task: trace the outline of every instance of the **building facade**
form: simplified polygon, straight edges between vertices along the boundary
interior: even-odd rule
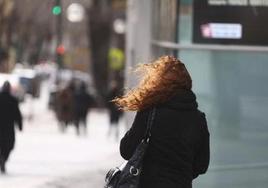
[[[194,185],[201,188],[226,187],[242,188],[253,187],[266,187],[268,183],[268,152],[266,144],[268,140],[268,107],[268,89],[266,85],[268,78],[267,70],[268,66],[268,48],[266,38],[260,39],[263,44],[259,45],[243,44],[231,38],[235,33],[239,38],[241,30],[235,28],[242,26],[236,21],[234,25],[217,25],[225,31],[231,28],[231,34],[222,33],[220,40],[209,39],[207,43],[194,43],[196,28],[194,16],[198,16],[195,3],[203,1],[207,6],[211,3],[219,3],[220,1],[169,0],[128,0],[127,65],[127,71],[137,63],[150,61],[162,55],[173,55],[177,57],[186,65],[193,79],[193,89],[197,96],[200,110],[206,112],[211,136],[211,164],[208,173],[194,181]],[[259,13],[267,7],[263,4],[264,8],[257,4],[247,9],[256,9],[254,13]],[[232,3],[229,8],[234,9],[245,5],[234,4],[236,1],[221,1],[227,7],[227,2]],[[127,85],[131,86],[136,83],[136,79],[132,77],[127,77]],[[210,10],[216,12],[222,9],[214,4]],[[246,17],[237,11],[233,18]],[[256,1],[246,1],[252,4]]]

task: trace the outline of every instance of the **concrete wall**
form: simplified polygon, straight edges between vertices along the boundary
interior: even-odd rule
[[[127,24],[126,47],[126,55],[127,59],[126,66],[126,87],[132,87],[136,84],[137,80],[133,75],[130,75],[130,69],[134,67],[137,63],[148,62],[151,56],[151,0],[128,0],[127,17]],[[127,125],[131,127],[132,120],[133,122],[134,113],[127,113],[126,117]]]

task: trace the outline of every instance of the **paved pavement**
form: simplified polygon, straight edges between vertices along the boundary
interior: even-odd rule
[[[14,150],[11,154],[10,159],[7,164],[8,175],[0,175],[0,188],[52,188],[88,187],[102,187],[106,171],[110,168],[122,162],[118,152],[119,141],[112,137],[107,138],[108,126],[109,124],[107,112],[103,111],[94,110],[90,112],[88,120],[88,126],[87,135],[77,136],[74,127],[69,127],[65,133],[61,133],[57,126],[53,112],[47,110],[47,94],[44,92],[40,100],[36,100],[27,99],[25,103],[20,105],[24,116],[24,129],[23,133],[17,132],[16,145]],[[121,122],[121,135],[123,134],[124,124],[125,123]],[[29,121],[29,117],[33,118]]]
[[[119,164],[121,160],[119,159],[117,155],[111,155],[107,157],[107,161],[103,161],[102,164],[98,164],[98,168],[97,168],[78,173],[63,177],[61,177],[52,181],[48,181],[44,184],[37,188],[69,188],[73,187],[86,188],[100,188],[104,186],[104,178],[106,174],[108,169],[115,166]]]
[[[106,113],[102,112],[91,112],[89,119],[89,127],[87,136],[77,136],[73,127],[70,127],[64,135],[59,131],[56,123],[52,121],[53,114],[47,113],[43,115],[43,120],[35,118],[31,123],[27,123],[23,133],[17,133],[16,147],[7,165],[8,174],[5,176],[0,176],[0,187],[11,188],[33,188],[40,187],[44,188],[61,187],[73,187],[69,185],[84,184],[88,187],[100,187],[103,183],[105,174],[108,169],[121,162],[121,159],[118,153],[118,144],[120,143],[113,138],[106,138],[108,124],[104,122],[108,120]]]

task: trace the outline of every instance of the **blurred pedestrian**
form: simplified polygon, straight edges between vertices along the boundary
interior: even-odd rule
[[[62,132],[64,132],[69,124],[73,122],[74,118],[74,95],[75,87],[74,82],[71,81],[67,86],[62,89],[59,89],[56,94],[55,107],[55,111],[59,126]]]
[[[115,81],[114,80],[111,84],[111,88],[108,94],[108,105],[107,105],[109,113],[110,124],[108,132],[108,136],[110,136],[114,130],[115,136],[115,137],[118,141],[119,137],[119,120],[122,114],[122,111],[118,109],[118,107],[112,102],[110,101],[112,100],[116,97],[120,95],[121,93],[121,91],[119,87],[117,82]]]
[[[18,128],[21,132],[23,128],[22,121],[22,116],[19,108],[18,101],[16,98],[11,95],[11,86],[10,84],[7,80],[3,85],[2,90],[0,94],[0,115],[1,113],[0,120],[0,164],[1,172],[5,174],[6,170],[5,165],[9,157],[10,153],[14,147],[15,141],[15,131],[14,127],[16,124]]]
[[[149,143],[144,159],[139,188],[147,188],[151,187],[156,188],[191,188],[193,179],[206,172],[209,164],[209,134],[206,121],[205,114],[198,110],[198,106],[196,101],[196,97],[192,90],[192,81],[188,72],[183,63],[173,57],[167,56],[163,56],[154,62],[149,64],[143,64],[137,70],[142,72],[144,76],[138,86],[125,95],[114,100],[119,106],[125,110],[138,111],[131,128],[122,139],[120,145],[120,150],[122,157],[129,161],[136,148],[143,138],[146,131],[147,121],[149,114],[154,108],[155,116],[151,131]]]
[[[86,83],[82,81],[77,91],[74,96],[74,121],[78,136],[80,133],[80,128],[82,124],[83,126],[85,135],[86,133],[87,135],[87,118],[88,112],[92,107],[94,103],[94,99],[93,98],[87,91]]]

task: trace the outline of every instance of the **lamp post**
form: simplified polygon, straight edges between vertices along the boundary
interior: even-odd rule
[[[52,14],[56,16],[56,29],[57,45],[57,49],[61,46],[62,46],[62,7],[61,0],[55,0],[55,3],[52,9]],[[60,68],[64,67],[63,66],[62,59],[63,53],[58,53],[58,49],[57,51],[56,49],[56,60],[59,67]]]

